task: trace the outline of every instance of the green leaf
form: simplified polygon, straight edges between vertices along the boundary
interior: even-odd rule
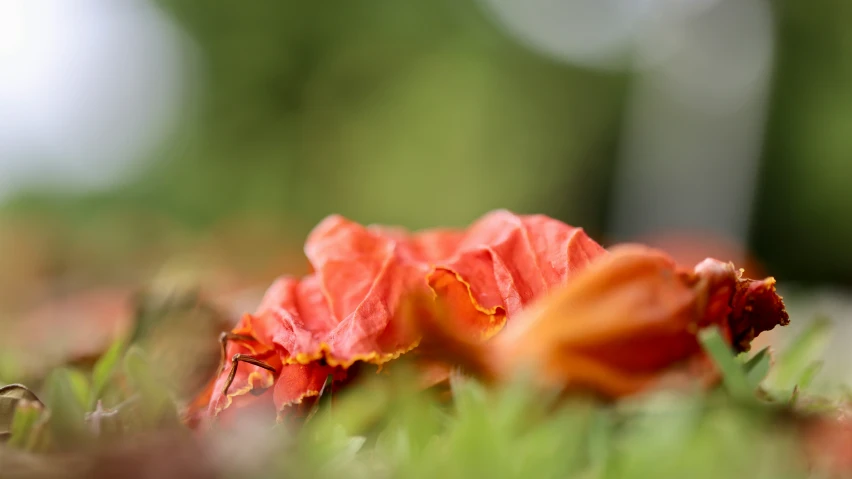
[[[49,450],[52,444],[53,440],[50,433],[50,426],[49,428],[51,412],[45,408],[45,413],[42,413],[32,429],[26,445],[25,450],[33,452],[43,452]]]
[[[816,317],[802,333],[798,335],[792,343],[782,351],[768,379],[769,386],[784,391],[791,391],[793,387],[797,386],[806,370],[811,367],[812,362],[821,355],[830,339],[831,327],[830,321],[824,317]]]
[[[760,384],[767,376],[769,372],[771,363],[771,358],[769,352],[769,348],[768,347],[761,350],[746,362],[743,367],[745,369],[748,381],[753,390],[757,388]]]
[[[754,391],[743,368],[719,332],[716,326],[699,331],[698,337],[704,349],[712,359],[722,375],[723,384],[730,395],[742,400],[749,400],[754,398]]]
[[[589,430],[588,443],[588,458],[591,469],[596,475],[601,475],[605,472],[609,457],[612,451],[613,424],[612,419],[605,411],[598,411],[595,415],[594,419]]]
[[[518,374],[505,386],[495,391],[496,400],[491,415],[492,420],[500,427],[508,431],[515,431],[520,432],[528,428],[530,423],[537,420],[546,414],[549,408],[553,406],[559,398],[561,392],[555,389],[551,390],[536,387],[529,374]]]
[[[453,398],[457,409],[460,415],[471,414],[482,411],[485,406],[486,394],[484,387],[475,380],[466,378],[460,374],[454,373],[450,377],[450,382]]]
[[[377,437],[375,444],[375,450],[379,452],[385,460],[391,460],[393,467],[411,458],[411,442],[405,427],[404,427],[397,421],[392,421]]]
[[[75,385],[78,380],[73,372],[63,367],[52,372],[46,380],[46,402],[51,411],[49,425],[53,437],[59,446],[77,446],[82,442],[86,442],[91,438],[85,423],[85,409],[78,393],[79,384]]]
[[[144,352],[138,346],[133,346],[127,350],[124,360],[124,369],[132,386],[140,396],[139,409],[142,414],[139,418],[144,426],[154,426],[166,421],[177,421],[177,411],[167,388],[152,369]]]
[[[77,401],[84,410],[88,409],[88,401],[90,394],[90,384],[88,376],[80,370],[75,368],[68,368],[66,370],[74,396]]]
[[[88,403],[88,408],[93,410],[96,405],[108,383],[112,378],[119,360],[125,348],[123,340],[117,340],[111,346],[98,360],[93,368],[91,392]]]
[[[44,412],[44,407],[40,402],[23,399],[17,405],[10,430],[9,447],[25,448],[31,437],[35,435],[35,427]]]
[[[799,377],[797,381],[797,386],[800,390],[809,388],[815,378],[821,370],[824,365],[824,361],[814,361],[807,366],[802,372]]]

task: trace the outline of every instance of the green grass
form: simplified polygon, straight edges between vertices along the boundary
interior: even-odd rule
[[[768,350],[736,358],[715,330],[704,331],[700,336],[703,346],[723,375],[722,385],[711,391],[659,391],[609,404],[582,397],[560,398],[557,394],[532,388],[521,378],[499,389],[488,389],[475,381],[455,375],[451,382],[452,401],[418,389],[403,362],[395,375],[368,375],[361,382],[332,398],[326,394],[302,428],[246,421],[236,427],[216,428],[202,436],[201,443],[220,452],[203,459],[222,476],[244,479],[266,477],[432,478],[511,477],[562,478],[801,478],[810,477],[796,418],[810,413],[801,400],[818,369],[814,365],[829,329],[827,323],[819,320],[771,364]],[[172,393],[164,387],[142,349],[116,344],[88,371],[61,367],[51,373],[38,394],[45,403],[22,401],[8,420],[10,437],[4,447],[35,453],[53,451],[84,452],[154,431],[182,434]]]

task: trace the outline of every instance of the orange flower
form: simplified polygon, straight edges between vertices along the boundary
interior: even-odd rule
[[[309,236],[304,250],[315,272],[303,278],[281,277],[270,287],[255,314],[246,314],[232,332],[224,356],[232,359],[232,366],[223,368],[210,390],[195,403],[208,403],[208,412],[214,416],[235,404],[255,402],[254,393],[271,388],[271,398],[280,414],[286,408],[316,396],[330,374],[336,383],[345,380],[354,362],[382,364],[416,347],[420,339],[395,318],[404,298],[410,294],[424,291],[448,305],[453,312],[455,331],[468,340],[485,340],[501,330],[506,322],[534,300],[579,273],[592,259],[607,253],[580,229],[543,216],[518,216],[502,210],[484,216],[465,231],[431,230],[412,234],[400,229],[362,226],[335,215],[322,221]],[[270,400],[268,391],[260,400]]]
[[[570,282],[528,309],[491,342],[483,344],[470,341],[456,331],[453,325],[444,321],[439,314],[422,314],[416,317],[425,336],[423,352],[463,367],[489,381],[505,380],[522,369],[530,371],[540,384],[550,387],[588,390],[611,398],[637,393],[663,380],[673,365],[682,364],[700,367],[691,374],[704,379],[714,379],[715,371],[705,359],[696,335],[700,329],[713,325],[718,326],[728,341],[739,351],[747,350],[752,339],[763,331],[789,322],[782,300],[775,291],[773,278],[760,281],[745,279],[732,265],[708,258],[690,271],[680,269],[664,252],[640,246],[621,246],[611,250],[611,254],[600,257]]]

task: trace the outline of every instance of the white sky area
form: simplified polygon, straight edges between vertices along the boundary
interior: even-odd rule
[[[143,157],[168,131],[180,103],[182,38],[162,14],[142,0],[0,0],[0,197],[31,183],[49,184],[69,188],[101,187],[114,181],[134,162]]]

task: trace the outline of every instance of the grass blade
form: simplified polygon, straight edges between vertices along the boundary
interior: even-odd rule
[[[79,446],[80,441],[86,441],[90,438],[84,420],[85,411],[84,406],[80,403],[78,393],[75,389],[80,387],[74,385],[73,373],[66,369],[62,368],[53,371],[47,379],[46,390],[46,402],[50,409],[50,417],[49,424],[52,436],[60,446]]]
[[[88,404],[89,411],[94,409],[104,390],[111,379],[121,356],[124,350],[124,343],[121,339],[112,344],[110,348],[101,356],[93,367],[92,378],[92,382]]]
[[[34,432],[34,428],[45,409],[40,402],[24,400],[20,400],[16,408],[10,429],[9,447],[23,448],[26,446]]]
[[[770,370],[771,360],[768,347],[763,349],[756,354],[745,363],[744,368],[746,372],[747,379],[752,389],[753,390],[757,389],[762,381],[766,378]]]
[[[713,360],[722,375],[723,384],[730,395],[738,399],[748,400],[754,398],[754,390],[751,386],[743,366],[736,359],[733,353],[719,332],[718,328],[712,327],[699,332],[699,339],[704,349]]]
[[[821,354],[830,339],[831,327],[830,321],[823,317],[817,317],[807,327],[789,346],[782,351],[772,371],[769,381],[772,388],[788,391],[795,387],[805,371],[810,367],[812,362]]]

